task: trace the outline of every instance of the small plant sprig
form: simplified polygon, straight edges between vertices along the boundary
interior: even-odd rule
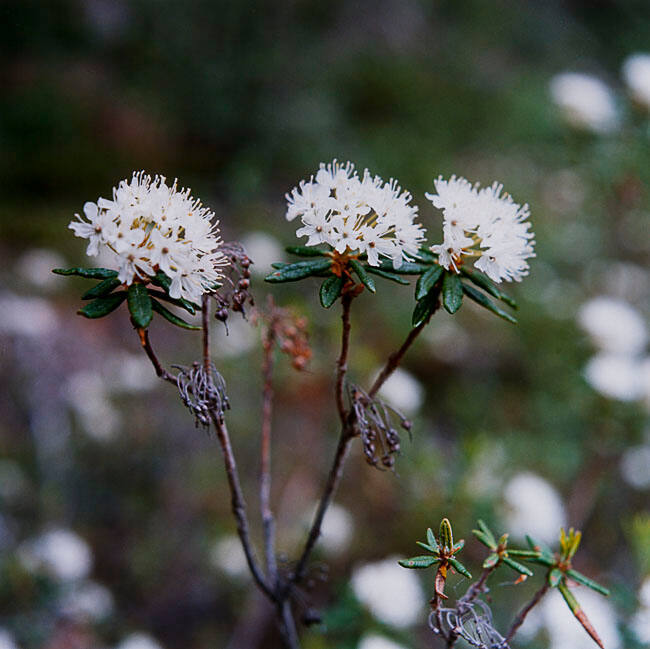
[[[460,597],[453,608],[442,607],[442,601],[448,598],[443,591],[449,567],[471,579],[468,570],[453,557],[465,544],[461,541],[454,546],[449,520],[445,518],[441,521],[439,538],[436,539],[431,529],[427,529],[427,542],[416,542],[432,553],[398,561],[403,568],[425,569],[438,564],[434,584],[434,595],[430,602],[432,610],[429,623],[433,631],[444,640],[448,648],[453,647],[460,636],[477,649],[509,649],[512,640],[528,614],[541,600],[550,588],[558,588],[571,611],[593,640],[603,649],[603,643],[566,583],[572,580],[607,596],[609,590],[572,568],[571,563],[581,541],[581,533],[570,528],[568,535],[562,527],[560,534],[560,552],[553,553],[530,537],[526,537],[530,549],[512,549],[508,547],[508,533],[504,534],[498,539],[482,520],[478,521],[478,529],[473,530],[474,536],[491,551],[482,564],[483,572],[479,580],[471,584],[464,595]],[[486,602],[478,599],[479,594],[487,592],[487,578],[501,565],[506,565],[519,573],[515,586],[534,574],[530,569],[512,557],[544,566],[548,569],[542,586],[518,614],[504,638],[493,626],[491,612]]]

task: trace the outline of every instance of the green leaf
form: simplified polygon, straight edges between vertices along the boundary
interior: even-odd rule
[[[490,529],[487,525],[482,519],[478,519],[477,524],[479,529],[487,538],[491,546],[496,548],[497,544],[496,538]]]
[[[510,567],[521,574],[528,576],[532,576],[533,572],[528,568],[522,564],[508,557],[503,557],[503,562]]]
[[[466,284],[462,284],[462,289],[465,294],[476,303],[502,318],[513,324],[517,324],[517,319],[499,307],[482,293],[473,287]]]
[[[285,248],[286,252],[299,256],[308,257],[314,257],[326,255],[330,251],[314,247],[304,246],[289,246]]]
[[[427,533],[426,531],[428,545],[429,544],[432,548],[434,548],[433,552],[438,552],[439,550],[439,546],[436,539],[433,531],[431,528],[427,528]]]
[[[172,298],[165,292],[149,288],[148,291],[151,296],[161,300],[163,300],[188,311],[191,315],[195,314],[197,310],[201,311],[201,306],[190,302],[182,298],[178,299]]]
[[[564,582],[560,583],[558,588],[568,606],[575,617],[585,630],[601,649],[605,649],[603,643],[592,624],[588,618],[573,594]]]
[[[463,286],[458,275],[453,272],[445,272],[442,286],[443,306],[450,314],[454,314],[461,307],[463,296]]]
[[[557,587],[561,582],[564,576],[562,572],[559,568],[553,568],[548,575],[548,580],[549,586],[553,587]]]
[[[508,549],[508,555],[526,559],[535,558],[539,558],[540,552],[533,550],[514,550]]]
[[[575,581],[596,591],[606,596],[610,596],[610,592],[607,588],[588,578],[577,571],[572,569],[568,569],[566,575]]]
[[[436,553],[438,552],[437,544],[435,547],[421,541],[416,541],[416,544],[425,549],[431,552]]]
[[[354,259],[350,259],[349,264],[356,274],[362,283],[370,292],[375,293],[376,289],[374,281],[371,277],[369,277],[363,265]]]
[[[266,277],[265,281],[272,283],[281,283],[294,281],[298,281],[307,277],[312,276],[330,269],[332,262],[331,258],[319,259],[312,261],[305,261],[289,264],[273,272]]]
[[[439,543],[442,548],[446,548],[449,552],[451,550],[454,544],[453,539],[453,534],[451,524],[447,518],[443,518],[440,525],[439,534]]]
[[[462,539],[457,542],[451,550],[455,553],[461,551],[464,547],[466,542]]]
[[[558,588],[570,609],[574,615],[581,608],[578,602],[573,594],[569,589],[564,583],[560,583]]]
[[[495,566],[499,563],[500,557],[497,553],[491,553],[483,562],[482,567],[485,569],[493,568]]]
[[[289,265],[288,263],[284,262],[275,262],[271,264],[271,268],[276,269],[276,270],[281,269]]]
[[[516,310],[518,307],[516,301],[508,295],[500,290],[490,279],[480,272],[470,270],[465,267],[461,267],[461,273],[476,285],[478,286],[494,297],[504,302]]]
[[[399,565],[405,568],[418,569],[422,569],[427,568],[439,561],[438,557],[427,555],[422,555],[398,561]]]
[[[477,539],[483,544],[492,550],[496,550],[496,544],[492,543],[491,542],[488,536],[481,531],[475,529],[471,531]]]
[[[104,296],[109,294],[122,284],[121,282],[115,278],[109,278],[102,281],[98,284],[84,293],[81,297],[82,300],[86,300]]]
[[[153,316],[152,300],[148,293],[146,286],[140,283],[134,283],[129,286],[127,299],[130,314],[135,326],[139,328],[148,328]]]
[[[190,330],[202,330],[201,326],[192,325],[170,311],[156,300],[151,300],[152,309],[171,323],[179,327]]]
[[[433,300],[431,295],[427,295],[417,302],[412,315],[412,327],[418,327],[428,319],[433,312],[436,305],[437,300]]]
[[[325,308],[330,308],[338,298],[340,295],[345,282],[344,278],[333,275],[324,280],[320,288],[319,294],[321,305]]]
[[[100,297],[87,304],[76,313],[92,319],[104,317],[113,311],[123,302],[127,295],[125,291],[111,294],[106,296]]]
[[[371,266],[367,266],[366,271],[368,272],[403,285],[409,285],[409,281],[404,279],[398,275],[394,273],[389,272],[376,267]]]
[[[397,274],[418,275],[423,273],[431,267],[431,264],[425,263],[408,262],[404,261],[399,268],[394,268],[392,261],[384,259],[381,259],[379,269]]]
[[[532,550],[538,552],[538,556],[530,558],[531,561],[549,566],[554,565],[555,561],[553,555],[549,549],[528,535],[526,535],[526,539],[529,546]]]
[[[433,266],[419,277],[416,284],[416,291],[415,296],[416,300],[419,300],[426,296],[439,279],[444,270],[442,266],[438,265]]]
[[[427,262],[432,262],[437,263],[438,259],[438,255],[432,252],[429,248],[425,247],[420,247],[417,254],[418,258],[419,258]]]
[[[472,578],[471,574],[465,567],[461,562],[453,558],[449,558],[448,561],[451,566],[460,574],[464,576],[469,579]]]
[[[73,275],[93,279],[105,279],[117,277],[118,272],[114,270],[103,268],[88,268],[74,267],[72,268],[57,268],[52,270],[53,273],[66,276]]]

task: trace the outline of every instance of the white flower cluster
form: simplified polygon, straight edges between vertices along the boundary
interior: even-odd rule
[[[453,176],[447,181],[440,177],[434,182],[437,194],[425,194],[435,207],[443,210],[443,244],[431,246],[431,250],[439,255],[439,262],[444,268],[457,270],[466,258],[477,258],[474,266],[496,282],[515,280],[519,281],[528,274],[529,266],[526,260],[535,256],[533,234],[529,229],[531,224],[526,221],[530,214],[528,206],[516,204],[508,194],[502,194],[502,185],[495,182],[492,186],[481,189],[464,178]]]
[[[113,191],[113,199],[98,198],[97,203],[87,202],[83,209],[87,221],[77,214],[77,219],[68,225],[78,237],[89,239],[87,254],[93,256],[99,254],[101,248],[109,249],[116,254],[119,267],[118,279],[126,285],[132,284],[136,277],[145,281],[160,269],[172,280],[169,293],[174,298],[183,298],[196,302],[205,291],[222,278],[221,268],[227,261],[219,249],[221,242],[212,212],[191,196],[189,189],[178,189],[176,181],[169,187],[162,176],[151,177],[143,172],[133,173],[131,181],[123,180]]]
[[[345,252],[367,254],[369,265],[378,266],[380,256],[391,259],[395,268],[399,268],[404,260],[415,256],[424,237],[424,229],[414,221],[418,211],[418,207],[410,204],[412,197],[410,193],[402,190],[395,180],[384,183],[380,177],[374,176],[366,169],[360,178],[351,162],[341,165],[335,160],[330,164],[321,163],[319,171],[307,181],[303,181],[286,196],[288,204],[286,217],[290,221],[300,216],[303,226],[295,232],[298,237],[309,237],[305,245],[310,246],[326,243],[341,254]]]
[[[639,104],[647,109],[650,109],[650,54],[646,53],[636,53],[627,58],[623,65],[622,71],[624,80],[633,99]]]

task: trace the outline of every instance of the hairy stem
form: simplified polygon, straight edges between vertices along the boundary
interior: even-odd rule
[[[504,644],[504,648],[509,646],[516,633],[523,623],[528,614],[539,602],[549,589],[549,584],[545,581],[541,588],[536,592],[531,600],[518,614],[508,632],[505,638]]]
[[[265,332],[263,342],[263,360],[262,369],[263,383],[262,406],[260,481],[259,488],[260,505],[263,527],[265,553],[268,578],[272,584],[277,584],[277,568],[274,545],[275,531],[275,522],[270,503],[271,485],[271,441],[272,425],[273,391],[272,381],[273,375],[273,353],[276,337],[274,317]]]

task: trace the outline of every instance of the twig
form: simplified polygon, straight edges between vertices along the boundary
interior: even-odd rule
[[[350,334],[351,325],[350,321],[351,303],[353,298],[352,294],[348,292],[343,294],[341,299],[342,307],[342,330],[341,349],[337,364],[337,369],[335,395],[337,408],[342,424],[345,426],[348,414],[345,404],[345,391],[344,386],[347,369],[347,362],[349,350]]]
[[[524,621],[531,609],[538,604],[541,599],[549,589],[549,584],[545,581],[541,588],[536,592],[531,600],[520,612],[515,619],[506,636],[503,647],[507,647]]]
[[[148,329],[137,328],[137,330],[142,347],[150,360],[153,366],[157,376],[177,386],[178,384],[177,378],[166,370],[161,364],[150,343],[148,332]]]
[[[209,318],[210,314],[209,305],[209,298],[208,294],[203,294],[202,299],[202,355],[204,370],[207,376],[211,376],[210,346],[209,333]]]
[[[273,354],[276,337],[275,318],[272,311],[270,322],[264,334],[263,343],[263,357],[262,372],[263,380],[261,442],[261,459],[259,493],[263,527],[265,552],[268,578],[272,584],[277,584],[277,566],[274,547],[275,522],[270,503],[271,481],[271,446],[273,391],[272,381],[273,373]]]
[[[278,605],[278,617],[280,620],[280,629],[285,643],[288,649],[300,649],[299,639],[294,619],[290,601],[285,598]]]

